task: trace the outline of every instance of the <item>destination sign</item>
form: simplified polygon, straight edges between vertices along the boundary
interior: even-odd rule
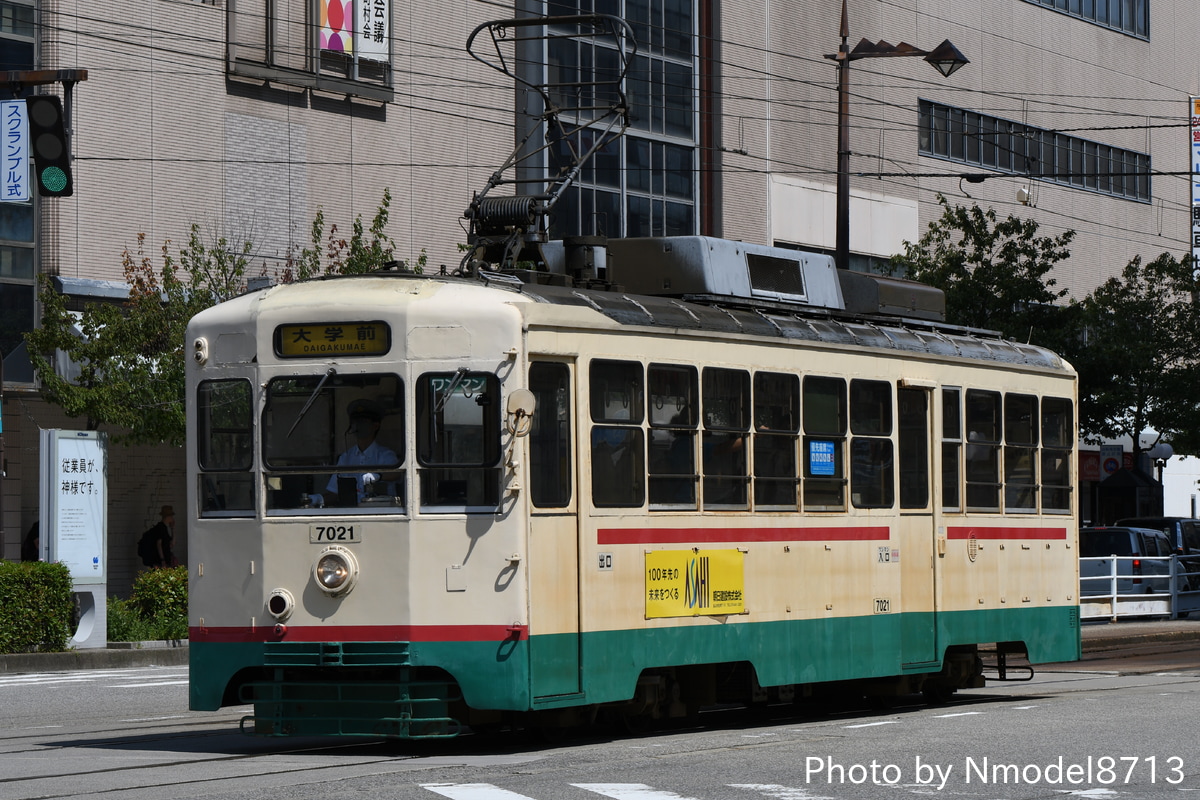
[[[319,358],[333,356],[376,356],[386,354],[390,349],[390,328],[385,321],[364,322],[327,322],[279,325],[275,332],[275,353],[282,358]]]

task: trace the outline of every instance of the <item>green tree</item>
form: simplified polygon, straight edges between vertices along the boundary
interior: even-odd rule
[[[174,254],[169,240],[161,247],[161,268],[145,252],[145,234],[138,235],[136,252],[123,252],[123,269],[130,296],[123,304],[89,303],[79,312],[69,310],[69,298],[56,292],[48,278],[40,280],[39,297],[43,310],[41,326],[25,335],[42,396],[72,416],[84,418],[89,431],[107,426],[126,431],[113,437],[116,442],[133,444],[163,442],[179,446],[185,439],[185,335],[187,322],[199,311],[244,292],[254,250],[249,238],[235,244],[220,236],[202,237],[199,225],[191,225],[187,244]],[[334,225],[326,238],[324,212],[318,211],[311,229],[313,247],[301,250],[275,275],[283,283],[331,274],[360,273],[387,267],[396,247],[386,232],[391,196],[387,189],[369,228],[364,228],[361,214],[354,222],[350,239],[339,238]],[[60,375],[56,363],[59,351],[77,367],[78,375]]]
[[[1122,271],[1099,286],[1081,303],[1082,336],[1073,352],[1067,352],[1080,374],[1080,426],[1090,437],[1131,438],[1135,452],[1140,449],[1139,436],[1148,429],[1155,430],[1179,452],[1200,453],[1200,413],[1195,388],[1200,377],[1200,317],[1195,300],[1200,284],[1194,275],[1191,255],[1177,259],[1165,252],[1149,263],[1135,257]]]
[[[994,210],[952,205],[940,193],[937,198],[944,211],[940,218],[930,223],[926,232],[917,243],[904,242],[904,252],[891,258],[891,274],[904,276],[944,290],[948,323],[998,331],[1010,338],[1050,345],[1059,343],[1052,337],[1063,328],[1062,309],[1055,304],[1067,295],[1067,289],[1057,289],[1055,279],[1047,277],[1056,264],[1069,256],[1068,246],[1076,234],[1071,229],[1055,237],[1037,236],[1038,222],[1012,216],[1000,220]]]
[[[198,225],[192,225],[187,245],[176,256],[171,253],[169,240],[161,248],[162,267],[158,270],[144,249],[145,235],[139,234],[136,252],[123,252],[123,273],[130,292],[124,304],[88,303],[80,313],[68,310],[69,298],[58,293],[43,275],[38,293],[43,308],[42,325],[26,335],[34,371],[40,383],[42,396],[74,416],[85,418],[89,431],[105,425],[128,430],[113,439],[118,442],[183,444],[185,433],[184,406],[184,335],[187,323],[194,314],[241,291],[252,245],[246,241],[235,251],[220,237],[210,247],[203,242]],[[58,350],[79,368],[78,376],[61,375],[54,362]]]
[[[334,274],[360,274],[387,268],[392,265],[396,244],[384,231],[389,219],[391,197],[390,190],[386,188],[369,228],[365,228],[361,213],[352,224],[352,233],[349,239],[339,236],[338,225],[330,225],[329,234],[325,234],[325,217],[323,209],[318,209],[310,229],[310,246],[290,254],[281,276],[282,281],[287,282]],[[322,266],[322,251],[326,259]],[[423,266],[423,257],[417,261]]]

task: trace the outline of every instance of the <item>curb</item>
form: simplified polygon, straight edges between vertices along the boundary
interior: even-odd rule
[[[0,654],[0,674],[66,671],[151,666],[187,666],[189,658],[189,649],[187,645],[173,646],[167,642],[148,643],[116,643],[117,647],[74,650],[56,653]]]
[[[1082,653],[1093,653],[1125,647],[1163,643],[1172,643],[1200,641],[1200,625],[1194,630],[1187,629],[1155,631],[1142,633],[1120,634],[1116,633],[1092,636],[1082,640]]]

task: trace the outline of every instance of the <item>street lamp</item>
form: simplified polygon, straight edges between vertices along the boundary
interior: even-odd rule
[[[947,39],[931,51],[925,51],[904,42],[894,46],[883,40],[873,44],[864,38],[851,50],[848,44],[848,20],[846,0],[842,0],[840,36],[841,42],[838,53],[823,56],[835,61],[837,68],[838,114],[836,228],[835,255],[836,266],[840,269],[849,269],[849,155],[849,62],[864,58],[921,56],[947,78],[970,61]]]

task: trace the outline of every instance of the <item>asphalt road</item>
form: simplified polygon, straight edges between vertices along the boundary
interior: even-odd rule
[[[871,705],[849,703],[706,715],[700,725],[631,736],[601,729],[545,741],[519,733],[427,744],[318,739],[256,739],[238,733],[238,720],[247,708],[205,713],[186,710],[186,666],[173,665],[0,674],[0,711],[6,724],[0,735],[0,800],[71,798],[138,800],[205,797],[217,800],[439,800],[759,800],[850,800],[915,796],[985,800],[1016,798],[1178,798],[1181,791],[1200,791],[1200,753],[1195,743],[1194,710],[1200,702],[1200,641],[1189,624],[1084,630],[1088,651],[1083,661],[1039,668],[1035,679],[963,692],[946,706],[929,706],[914,700]]]

